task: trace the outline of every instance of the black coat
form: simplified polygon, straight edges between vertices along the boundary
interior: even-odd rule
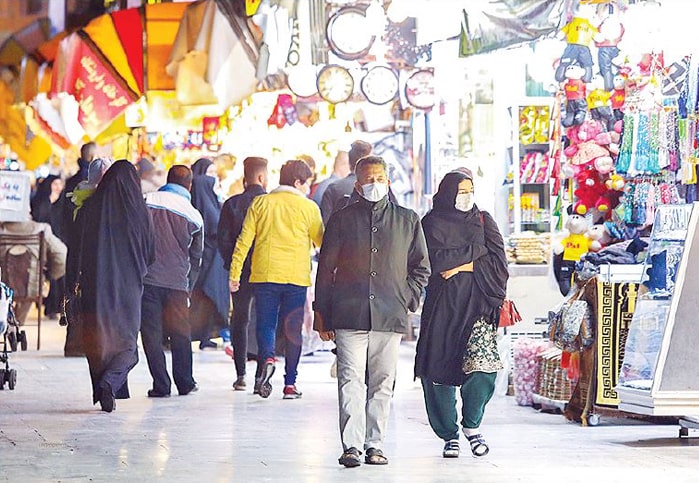
[[[396,205],[385,198],[373,204],[363,199],[333,214],[327,225],[320,254],[316,284],[315,307],[320,318],[316,326],[325,330],[348,329],[404,333],[408,328],[407,313],[418,308],[421,292],[427,281],[430,271],[424,235],[417,214],[411,210]]]
[[[462,370],[463,357],[475,321],[482,317],[496,325],[498,310],[505,296],[508,277],[508,270],[502,237],[494,220],[487,212],[481,212],[476,205],[465,214],[454,209],[456,186],[463,176],[457,173],[450,173],[440,186],[440,191],[444,191],[443,184],[451,184],[453,189],[442,206],[437,206],[442,196],[435,195],[435,208],[423,218],[422,224],[424,229],[432,270],[422,311],[421,323],[416,356],[415,375],[437,383],[457,386],[463,384],[466,377]],[[473,272],[460,272],[446,280],[439,274],[442,272],[473,261]]]
[[[230,197],[223,205],[218,226],[218,246],[219,252],[223,260],[226,270],[230,269],[232,256],[237,239],[240,234],[245,216],[253,199],[258,196],[266,193],[265,189],[260,185],[254,184],[246,187],[243,193]],[[241,280],[247,281],[250,275],[252,250],[250,250],[243,266]]]

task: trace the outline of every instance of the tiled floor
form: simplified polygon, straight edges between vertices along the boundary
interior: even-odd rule
[[[238,481],[332,482],[336,481],[555,482],[699,481],[699,431],[689,432],[694,438],[679,440],[677,425],[657,426],[631,420],[602,418],[599,426],[583,428],[558,416],[516,406],[512,397],[495,397],[488,407],[483,429],[492,449],[487,457],[477,460],[465,453],[458,460],[441,459],[441,445],[427,424],[419,384],[412,379],[413,343],[403,344],[397,385],[385,451],[390,460],[389,466],[346,469],[336,463],[341,450],[338,436],[336,382],[328,374],[333,355],[324,352],[302,359],[299,382],[302,400],[281,400],[282,368],[273,376],[274,392],[268,400],[230,389],[235,375],[232,362],[221,352],[195,352],[195,375],[202,389],[197,394],[161,400],[146,399],[150,379],[144,357],[131,375],[132,399],[118,402],[116,413],[107,414],[90,405],[90,384],[85,360],[62,358],[62,330],[53,322],[46,322],[42,350],[11,354],[11,364],[19,371],[17,390],[0,392],[0,481],[25,482],[152,481],[215,482]]]

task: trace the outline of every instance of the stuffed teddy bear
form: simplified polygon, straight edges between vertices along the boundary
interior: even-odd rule
[[[566,77],[566,70],[569,65],[576,63],[583,67],[584,73],[581,79],[585,82],[590,82],[592,75],[592,70],[593,62],[589,47],[594,37],[598,32],[597,27],[590,21],[594,17],[595,7],[591,5],[580,5],[575,15],[568,24],[561,29],[561,34],[565,37],[567,44],[562,55],[558,66],[555,72],[555,78],[557,82],[563,82]]]
[[[580,215],[586,215],[591,209],[596,208],[600,211],[605,212],[610,209],[609,203],[609,199],[605,197],[608,191],[603,183],[597,170],[592,167],[586,167],[577,174],[575,178],[577,186],[573,194],[575,198],[574,213]]]
[[[586,89],[586,85],[582,78],[585,73],[584,68],[578,64],[573,63],[568,65],[565,71],[565,78],[567,79],[563,85],[566,100],[565,107],[565,113],[561,119],[561,124],[565,127],[569,127],[582,124],[585,119],[587,112]]]
[[[578,214],[573,211],[571,206],[567,208],[568,216],[565,223],[565,227],[568,232],[567,236],[554,246],[553,269],[560,291],[562,295],[567,295],[570,291],[572,279],[576,263],[581,260],[582,255],[589,251],[589,239],[587,236],[587,231],[589,227],[589,223],[586,217]]]
[[[589,241],[589,251],[593,252],[597,252],[609,244],[612,239],[609,232],[604,223],[598,223],[589,227],[586,234]]]
[[[613,83],[613,89],[611,97],[611,105],[615,121],[616,119],[615,129],[617,132],[621,132],[621,126],[618,122],[623,121],[624,113],[624,108],[626,96],[626,82],[629,74],[625,72],[620,72],[614,76]]]

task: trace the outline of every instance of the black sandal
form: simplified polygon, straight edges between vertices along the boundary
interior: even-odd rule
[[[482,457],[488,454],[489,448],[485,440],[481,434],[475,434],[477,435],[467,436],[473,456],[478,457]]]
[[[370,448],[366,450],[365,463],[371,465],[384,465],[388,464],[388,459],[383,455],[382,450],[375,448]]]
[[[344,466],[348,468],[360,466],[361,465],[360,452],[356,447],[351,447],[345,450],[341,456],[338,460],[339,464]]]
[[[458,458],[460,453],[460,445],[458,439],[454,439],[446,442],[443,449],[442,456],[445,458]]]

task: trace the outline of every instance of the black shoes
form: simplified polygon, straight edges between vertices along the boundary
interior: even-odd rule
[[[209,340],[202,340],[199,345],[199,349],[201,350],[212,349],[217,349],[217,343],[213,341]]]
[[[268,398],[272,391],[272,386],[270,381],[275,371],[275,362],[273,358],[268,358],[265,362],[262,369],[261,373],[262,373],[259,383],[259,395],[263,398]]]
[[[188,395],[188,394],[196,392],[199,390],[199,387],[195,382],[194,385],[189,389],[185,391],[178,391],[179,395],[182,396]]]
[[[361,465],[361,461],[360,457],[361,453],[356,447],[351,447],[346,449],[338,460],[338,463],[348,468],[356,467]]]
[[[168,398],[170,397],[170,393],[161,393],[156,391],[152,389],[148,390],[147,395],[150,398]]]

